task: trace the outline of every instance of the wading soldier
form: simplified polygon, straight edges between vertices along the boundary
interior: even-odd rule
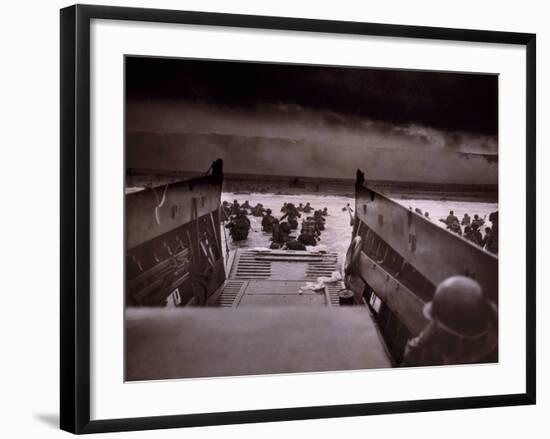
[[[498,254],[498,211],[492,212],[489,216],[489,220],[492,224],[489,234],[485,238],[485,248],[489,251],[495,254]]]
[[[272,225],[272,237],[271,239],[272,243],[270,247],[272,249],[276,249],[281,248],[288,239],[288,230],[287,232],[288,223],[285,222],[281,225],[278,220],[274,218]]]
[[[297,240],[292,238],[287,241],[284,247],[285,250],[306,250],[306,246],[301,242]]]
[[[315,221],[312,217],[307,217],[302,223],[301,232],[297,240],[301,242],[307,246],[315,246],[317,243],[317,237],[319,233],[317,229],[317,225]]]
[[[484,240],[479,230],[479,226],[474,222],[472,222],[471,229],[470,240],[476,244],[482,247],[483,247],[484,243]]]
[[[271,233],[275,219],[271,214],[272,213],[271,209],[267,209],[265,214],[262,219],[261,226],[262,224],[262,229],[264,232]]]
[[[449,213],[445,221],[444,219],[443,223],[444,221],[450,229],[451,225],[451,224],[455,223],[453,222],[459,223],[459,222],[458,218],[454,215],[454,211],[451,210]]]
[[[477,228],[479,228],[483,226],[485,222],[485,220],[479,217],[480,216],[476,214],[475,213],[474,218],[472,221],[472,226],[477,226]]]
[[[226,226],[230,231],[230,235],[233,241],[239,241],[247,239],[250,228],[250,221],[247,217],[245,211],[239,211],[235,217]]]
[[[235,199],[231,207],[231,214],[236,215],[238,214],[240,210],[240,206],[237,200]]]
[[[298,219],[301,215],[296,208],[293,203],[287,203],[286,208],[286,213],[279,219],[282,221],[286,218],[288,218],[288,222],[292,229],[297,229],[298,227]]]

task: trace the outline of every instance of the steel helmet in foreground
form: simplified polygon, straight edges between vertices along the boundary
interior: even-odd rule
[[[478,282],[468,277],[462,276],[452,276],[441,282],[436,289],[433,300],[424,306],[424,316],[434,322],[446,332],[460,338],[475,338],[484,336],[497,318],[496,306],[485,298],[481,287]]]

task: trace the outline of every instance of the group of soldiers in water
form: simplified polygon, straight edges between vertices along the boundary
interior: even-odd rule
[[[498,254],[498,211],[493,212],[488,216],[492,226],[486,226],[484,231],[486,235],[482,235],[482,228],[485,224],[485,218],[480,218],[478,214],[474,214],[473,218],[466,212],[461,220],[455,215],[453,209],[445,219],[439,219],[439,221],[445,224],[448,230],[463,237],[495,254]],[[420,215],[431,221],[431,217],[427,211],[423,213],[418,207],[413,210]],[[408,208],[412,211],[412,206]]]
[[[311,206],[309,202],[301,203],[297,206],[292,203],[284,203],[280,210],[282,214],[279,219],[274,216],[272,210],[264,207],[261,203],[251,206],[247,200],[241,204],[235,199],[232,204],[226,201],[222,202],[222,220],[228,222],[226,226],[233,241],[241,241],[247,239],[251,226],[248,214],[257,217],[261,217],[261,225],[264,232],[271,234],[271,249],[306,250],[306,246],[315,246],[320,239],[321,233],[325,228],[325,218],[328,214],[328,209],[316,210]],[[296,239],[291,235],[292,231],[298,229],[302,214],[308,215],[302,220],[300,233]]]
[[[482,228],[485,224],[485,219],[474,213],[473,220],[468,213],[465,213],[461,221],[454,215],[454,211],[451,210],[445,219],[439,219],[446,225],[447,229],[456,234],[460,235],[483,248],[493,253],[498,254],[498,211],[493,212],[488,216],[492,226],[486,226],[484,232],[486,233],[482,236]]]

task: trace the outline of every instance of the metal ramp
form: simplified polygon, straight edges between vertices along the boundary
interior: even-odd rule
[[[211,300],[211,305],[225,307],[264,306],[284,305],[299,306],[339,306],[338,292],[345,287],[341,281],[326,285],[320,290],[314,291],[302,288],[308,282],[314,282],[321,276],[330,277],[333,272],[339,270],[338,253],[329,252],[262,250],[238,249],[234,257],[232,266],[229,270],[228,279]]]
[[[318,275],[329,275],[338,268],[338,256],[332,253],[257,251],[242,249],[232,254],[232,263],[223,286],[211,296],[208,307],[181,307],[170,310],[144,308],[127,310],[126,315],[128,366],[125,377],[128,381],[205,377],[348,370],[392,367],[392,362],[374,319],[366,306],[339,306],[338,293],[343,287],[343,282],[327,283],[320,291],[300,290],[307,282],[316,281]]]

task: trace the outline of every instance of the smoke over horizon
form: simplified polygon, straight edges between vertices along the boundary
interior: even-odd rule
[[[336,148],[327,144],[312,144],[305,141],[290,142],[286,139],[281,139],[212,134],[152,133],[132,132],[127,135],[127,143],[132,145],[132,153],[127,153],[127,168],[199,172],[205,172],[215,158],[224,159],[224,169],[226,173],[296,177],[353,179],[357,168],[363,169],[369,179],[382,180],[442,183],[496,184],[498,177],[498,161],[489,161],[484,155],[460,153],[447,150],[432,150],[430,154],[419,155],[416,149],[391,150],[386,148]]]
[[[219,157],[224,159],[226,172],[277,175],[342,178],[353,178],[356,168],[363,168],[373,179],[458,183],[496,183],[498,179],[498,84],[496,76],[486,75],[246,63],[210,61],[127,58],[126,141],[127,167],[191,171],[207,169],[211,161]]]
[[[206,103],[161,101],[130,103],[127,108],[127,129],[131,132],[173,133],[192,134],[216,134],[249,137],[259,137],[271,139],[288,139],[288,141],[305,141],[313,143],[331,143],[336,146],[349,147],[379,147],[392,149],[411,148],[434,149],[449,148],[460,152],[484,154],[498,154],[497,137],[458,131],[447,132],[437,129],[416,124],[398,125],[382,121],[355,116],[348,116],[325,110],[315,110],[304,108],[298,105],[278,104],[258,104],[252,109],[230,109],[213,106]]]

